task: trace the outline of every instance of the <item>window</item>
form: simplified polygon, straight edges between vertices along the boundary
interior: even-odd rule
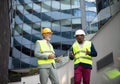
[[[51,1],[43,1],[42,4],[42,8],[41,12],[50,12],[51,10]]]
[[[28,14],[32,12],[33,11],[31,11],[33,7],[32,4],[33,3],[28,3],[30,4],[24,4],[24,14]]]
[[[33,10],[37,12],[38,13],[42,12],[41,11],[41,2],[35,2],[37,3],[33,3]]]
[[[71,1],[72,5],[71,3],[72,6],[72,10],[74,8],[80,8],[80,0],[75,0]]]
[[[60,2],[56,1],[54,1],[52,0],[52,4],[51,8],[52,6],[52,11],[57,10],[61,9],[60,8]]]

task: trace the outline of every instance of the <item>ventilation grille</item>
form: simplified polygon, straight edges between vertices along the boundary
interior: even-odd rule
[[[113,59],[113,53],[111,53],[109,54],[103,58],[98,61],[97,64],[97,70],[99,70],[107,66],[108,65],[112,64],[114,62]]]

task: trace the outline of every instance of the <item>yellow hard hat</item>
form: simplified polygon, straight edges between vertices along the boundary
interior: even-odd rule
[[[51,33],[52,34],[53,33],[50,28],[45,28],[43,29],[42,30],[42,34]]]

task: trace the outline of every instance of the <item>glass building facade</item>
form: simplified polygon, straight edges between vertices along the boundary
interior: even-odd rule
[[[67,52],[70,48],[73,42],[75,41],[74,34],[77,29],[83,29],[85,30],[87,34],[95,33],[98,29],[98,27],[97,23],[95,23],[91,24],[97,15],[96,8],[96,4],[95,0],[9,0],[11,4],[10,5],[10,16],[11,40],[11,50],[9,58],[9,81],[20,81],[22,76],[27,76],[31,74],[33,74],[37,72],[37,69],[35,69],[37,66],[37,59],[34,55],[34,51],[35,45],[36,40],[42,39],[41,31],[44,27],[48,27],[52,29],[53,33],[52,40],[51,38],[51,43],[52,43],[56,53],[56,56],[66,56],[67,54]],[[30,69],[30,73],[29,71]]]
[[[96,0],[97,14],[96,18],[90,23],[92,24],[96,24],[97,23],[98,24],[98,28],[101,28],[105,23],[109,21],[111,17],[112,17],[117,13],[120,11],[120,0]]]
[[[36,67],[37,65],[37,60],[34,56],[34,49],[36,40],[41,39],[42,39],[42,35],[40,33],[42,29],[42,28],[47,27],[51,28],[53,32],[54,32],[52,37],[51,42],[52,43],[56,53],[56,56],[66,55],[71,46],[75,39],[74,37],[74,33],[77,29],[85,29],[85,30],[87,34],[94,33],[98,30],[98,29],[97,25],[91,25],[92,20],[96,17],[96,5],[95,0],[17,0],[13,0],[13,21],[12,28],[11,45],[11,49],[10,60],[9,69],[20,69]],[[82,25],[83,23],[87,26],[84,28],[83,28],[84,26]],[[81,6],[83,3],[84,1],[84,5],[82,6]],[[85,14],[84,16],[83,18],[83,14]],[[83,9],[84,7],[84,11]],[[84,22],[83,20],[84,18]]]

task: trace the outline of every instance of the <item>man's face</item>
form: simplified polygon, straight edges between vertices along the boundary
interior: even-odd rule
[[[50,33],[45,33],[47,34],[43,34],[44,39],[49,40],[47,41],[51,40],[51,38],[52,34]]]
[[[76,39],[79,43],[83,43],[84,39],[84,35],[78,35],[77,34]]]

